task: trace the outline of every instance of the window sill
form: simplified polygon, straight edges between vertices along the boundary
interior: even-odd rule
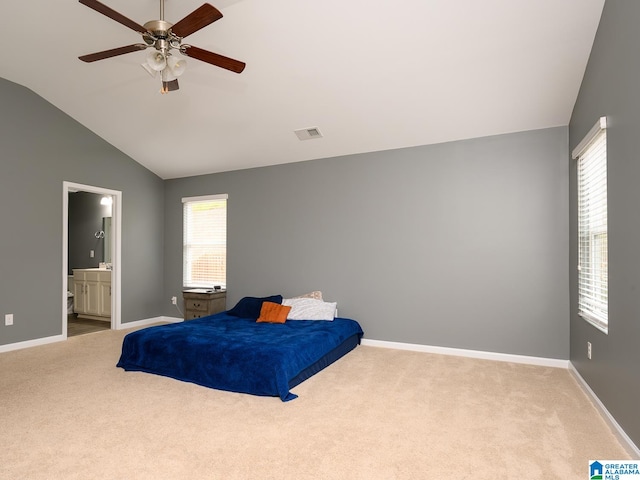
[[[608,325],[604,325],[601,321],[594,319],[591,317],[583,314],[579,314],[579,316],[589,324],[591,325],[603,333],[607,335],[608,335]]]

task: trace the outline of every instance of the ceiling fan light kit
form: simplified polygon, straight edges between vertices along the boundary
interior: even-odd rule
[[[160,51],[154,50],[156,51],[150,51],[147,57],[146,63],[152,70],[157,72],[163,70],[167,65],[165,54]]]
[[[186,69],[187,63],[185,59],[180,59],[174,56],[169,56],[167,60],[167,65],[171,72],[174,76],[178,77],[183,74]]]
[[[160,71],[162,83],[160,92],[164,94],[179,89],[177,78],[184,73],[186,66],[186,60],[174,56],[174,50],[186,56],[226,69],[235,73],[241,73],[247,64],[182,42],[185,37],[222,18],[222,14],[214,7],[207,2],[175,24],[164,21],[164,0],[160,0],[160,20],[152,20],[140,25],[96,0],[78,0],[84,5],[139,33],[145,43],[131,45],[80,56],[79,59],[86,62],[91,62],[151,48],[142,67],[154,78]]]

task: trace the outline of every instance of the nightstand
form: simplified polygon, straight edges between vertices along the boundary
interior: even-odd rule
[[[185,320],[190,320],[203,317],[217,313],[222,312],[226,310],[226,290],[196,289],[183,290],[183,296],[185,312],[184,311]]]

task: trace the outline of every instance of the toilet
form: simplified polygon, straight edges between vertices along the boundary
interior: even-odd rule
[[[67,311],[68,315],[70,315],[74,314],[74,294],[68,290],[67,295]]]

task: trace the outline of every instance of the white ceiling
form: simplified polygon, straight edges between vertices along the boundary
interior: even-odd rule
[[[154,80],[140,67],[146,52],[138,52],[87,64],[77,59],[81,55],[141,42],[141,38],[133,31],[73,0],[33,0],[2,2],[5,46],[0,54],[0,76],[30,88],[144,166],[165,179],[485,136],[568,124],[605,0],[270,0],[210,0],[225,17],[188,37],[187,43],[246,62],[246,69],[240,75],[188,58],[188,69],[180,79],[180,91],[159,95],[159,80]],[[139,24],[159,18],[159,0],[99,0]],[[165,20],[175,23],[202,4],[203,0],[165,0]],[[297,129],[318,126],[325,137],[301,142],[293,132]]]

